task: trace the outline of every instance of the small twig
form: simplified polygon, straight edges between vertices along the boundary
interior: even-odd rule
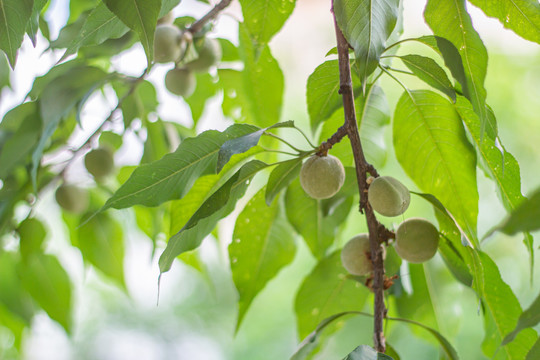
[[[384,353],[386,349],[384,333],[384,320],[387,312],[384,301],[385,274],[382,253],[379,228],[380,224],[376,218],[373,210],[367,200],[367,193],[368,185],[366,180],[368,171],[373,176],[378,176],[374,167],[367,162],[365,157],[360,139],[356,118],[349,58],[349,45],[341,31],[338,25],[334,14],[334,24],[337,42],[338,58],[340,78],[340,94],[342,95],[345,117],[345,127],[350,140],[354,157],[360,198],[360,211],[365,213],[369,233],[371,260],[373,264],[373,281],[371,287],[374,293],[374,346],[377,351]]]
[[[195,22],[188,28],[186,30],[193,34],[194,34],[202,30],[202,29],[208,22],[212,20],[224,9],[229,6],[232,0],[223,0],[216,5],[205,15],[202,18]]]
[[[329,138],[319,146],[317,153],[317,155],[321,156],[325,156],[328,152],[333,146],[334,145],[342,140],[348,134],[347,127],[343,125]]]

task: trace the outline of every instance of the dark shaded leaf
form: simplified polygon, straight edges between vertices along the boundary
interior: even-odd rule
[[[33,8],[32,9],[32,13],[28,22],[26,31],[30,38],[35,48],[37,39],[36,37],[39,26],[39,18],[42,10],[48,1],[49,0],[34,0]]]
[[[456,100],[456,94],[454,89],[444,70],[431,58],[418,55],[405,55],[399,57],[408,68],[420,79],[436,89],[444,93],[455,102]]]
[[[23,258],[27,258],[30,254],[34,253],[38,253],[42,252],[43,243],[46,237],[47,232],[44,226],[38,219],[34,218],[27,218],[18,225],[17,232],[19,235],[19,242],[20,252]]]
[[[523,329],[536,326],[540,321],[540,295],[535,300],[529,307],[529,308],[523,311],[520,316],[517,324],[515,329],[504,338],[502,345],[504,345],[514,340],[517,334]]]
[[[107,6],[121,21],[138,34],[140,40],[145,51],[149,65],[153,60],[153,51],[154,33],[161,8],[162,0],[130,0],[126,1],[108,0],[103,0]]]
[[[357,67],[360,78],[365,90],[367,77],[377,68],[380,56],[385,48],[385,43],[392,32],[396,24],[399,7],[399,0],[382,0],[378,1],[366,0],[334,0],[333,5],[334,12],[338,25],[349,44],[353,47],[355,54],[355,66]]]
[[[540,229],[540,189],[538,189],[532,193],[528,200],[523,201],[518,207],[513,210],[507,218],[499,225],[495,228],[505,233],[510,235],[526,231],[532,231]]]
[[[6,54],[9,60],[11,67],[14,68],[16,62],[18,50],[22,43],[26,30],[26,28],[31,16],[34,3],[34,0],[0,0],[0,23],[0,47]]]
[[[394,360],[389,356],[378,352],[369,346],[365,345],[361,345],[354,349],[351,353],[346,356],[343,360]]]
[[[295,158],[283,162],[278,165],[274,168],[270,174],[266,188],[266,195],[265,197],[267,206],[270,206],[275,198],[279,193],[282,190],[289,186],[292,181],[297,178],[300,172],[302,165],[302,158]]]

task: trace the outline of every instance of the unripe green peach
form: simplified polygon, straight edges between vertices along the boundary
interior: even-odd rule
[[[87,153],[84,160],[85,166],[88,172],[94,176],[94,178],[99,179],[103,178],[109,175],[113,172],[114,168],[114,160],[112,152],[108,147],[99,147]]]
[[[187,69],[197,72],[206,72],[211,67],[217,64],[221,59],[222,55],[222,51],[221,46],[218,40],[211,38],[205,38],[200,46],[195,42],[195,48],[198,54],[198,58],[189,62],[185,65]]]
[[[339,159],[331,155],[324,156],[312,155],[302,166],[300,173],[300,183],[305,192],[311,197],[315,199],[325,199],[334,196],[341,188],[345,180],[345,171],[343,166]]]
[[[435,254],[437,252],[439,240],[439,233],[436,227],[427,220],[420,218],[411,218],[400,224],[396,231],[396,240],[395,247],[396,251],[401,258],[412,263],[422,263],[432,258]]]
[[[176,62],[181,56],[183,50],[181,44],[182,40],[181,31],[176,26],[168,24],[157,25],[155,30],[154,45],[154,58],[155,62],[159,63]]]
[[[344,267],[350,274],[361,276],[369,274],[373,271],[373,265],[371,259],[371,254],[369,238],[369,234],[364,233],[356,236],[351,239],[346,243],[341,252],[341,260]],[[381,245],[384,259],[386,256],[386,252],[384,246]]]
[[[174,14],[172,11],[170,11],[162,17],[157,20],[157,24],[159,25],[166,24],[171,24],[173,23],[175,19]]]
[[[373,180],[369,187],[368,194],[368,201],[374,210],[381,215],[391,217],[400,215],[404,213],[408,207],[410,202],[410,192],[401,182],[390,176],[381,176]]]
[[[89,202],[89,197],[87,191],[74,185],[68,184],[63,184],[56,190],[55,197],[58,204],[65,210],[72,213],[79,214],[83,212],[88,208]]]
[[[194,74],[190,70],[184,69],[175,68],[167,72],[165,79],[165,85],[168,91],[176,95],[184,97],[188,97],[194,93],[196,86],[196,78]]]

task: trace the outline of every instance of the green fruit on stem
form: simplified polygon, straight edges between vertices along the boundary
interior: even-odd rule
[[[396,240],[395,247],[396,251],[401,258],[412,263],[422,263],[432,258],[435,254],[437,252],[439,240],[439,233],[436,227],[427,220],[420,218],[411,218],[400,224],[396,231]]]
[[[157,20],[157,24],[159,25],[166,24],[171,24],[175,21],[174,13],[171,11],[165,15]]]
[[[113,155],[110,149],[106,147],[99,147],[87,153],[84,160],[85,166],[88,172],[93,175],[94,178],[99,179],[103,178],[109,175],[113,172],[114,168],[114,160]]]
[[[183,51],[182,40],[182,35],[180,30],[176,26],[168,24],[157,25],[155,30],[154,43],[154,60],[158,63],[176,62],[181,56]]]
[[[338,158],[331,155],[324,156],[312,155],[302,166],[300,173],[300,183],[305,192],[311,197],[315,199],[325,199],[334,196],[341,188],[345,180],[345,170],[342,164]]]
[[[184,69],[175,68],[167,72],[165,79],[165,85],[168,91],[176,95],[184,97],[188,97],[192,95],[195,90],[196,86],[196,78],[194,74],[190,70]]]
[[[195,44],[195,48],[198,54],[198,58],[189,62],[185,65],[187,69],[197,72],[207,72],[209,68],[217,64],[221,59],[222,55],[222,51],[221,46],[218,40],[210,38],[204,38],[201,45]]]
[[[74,185],[68,184],[64,184],[57,188],[55,195],[55,198],[58,204],[65,210],[72,213],[79,214],[87,210],[89,203],[89,197],[87,191]]]
[[[369,238],[369,234],[359,234],[348,241],[341,251],[341,260],[344,267],[350,274],[360,276],[367,275],[373,271],[373,265],[371,259],[371,254]],[[381,245],[384,259],[386,256],[386,252],[384,246]]]
[[[410,204],[410,192],[401,182],[390,176],[382,176],[373,180],[369,187],[368,194],[368,201],[374,210],[381,215],[391,217],[400,215],[404,213]]]

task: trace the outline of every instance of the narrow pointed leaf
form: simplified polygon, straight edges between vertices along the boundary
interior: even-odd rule
[[[310,118],[312,131],[316,130],[320,124],[324,122],[331,117],[334,112],[342,106],[342,97],[338,92],[340,87],[339,80],[339,68],[337,60],[331,60],[325,62],[317,67],[309,77],[307,82],[306,93],[308,111]],[[354,93],[359,95],[360,92],[359,81],[353,82],[357,87],[353,89]],[[356,77],[356,72],[352,75]]]
[[[337,22],[346,39],[353,48],[355,53],[355,66],[357,67],[361,82],[365,85],[367,78],[378,66],[380,56],[385,48],[385,44],[396,24],[399,7],[399,0],[381,0],[377,1],[369,0],[334,0],[333,7]]]
[[[280,164],[274,168],[270,174],[266,188],[266,195],[265,197],[267,206],[270,206],[275,198],[279,193],[282,190],[289,186],[289,184],[297,178],[300,172],[302,165],[302,158],[293,158],[295,159],[288,160]]]
[[[405,55],[399,57],[408,68],[420,79],[436,89],[444,93],[455,102],[456,98],[456,94],[454,89],[444,70],[431,58],[418,55]]]
[[[499,347],[507,334],[514,330],[517,322],[522,313],[522,310],[518,300],[512,290],[502,279],[497,266],[488,255],[480,251],[477,251],[472,254],[469,264],[470,270],[476,276],[473,285],[477,293],[481,296],[485,311],[484,316],[485,321],[486,333],[482,347],[485,354],[490,357],[497,351],[503,353],[507,359],[522,359],[526,357],[527,352],[533,345],[537,338],[536,332],[531,329],[525,329],[521,331],[511,343],[504,345],[501,349]]]
[[[9,60],[10,66],[14,69],[17,57],[17,52],[22,43],[26,30],[27,25],[32,13],[34,0],[0,0],[0,49],[5,52]]]
[[[116,15],[109,10],[105,4],[100,2],[98,6],[93,9],[86,19],[79,33],[70,44],[60,60],[61,61],[70,55],[76,53],[80,47],[87,46],[98,45],[111,38],[118,38],[125,34],[129,29]]]
[[[184,252],[197,248],[205,237],[213,230],[219,220],[231,213],[234,209],[237,201],[243,196],[253,176],[259,171],[266,167],[266,164],[256,160],[253,160],[245,165],[232,177],[211,196],[207,199],[188,221],[181,230],[170,238],[166,248],[160,257],[159,261],[160,273],[166,272],[170,269],[175,258]]]
[[[153,51],[154,33],[161,8],[162,0],[126,0],[122,1],[114,0],[103,0],[107,6],[124,24],[137,33],[145,51],[149,65],[153,60]]]
[[[294,9],[296,0],[240,0],[243,16],[245,20],[245,24],[251,36],[255,42],[262,44],[268,43],[273,36],[280,30],[285,22],[289,17]]]
[[[293,260],[295,253],[295,247],[293,231],[282,215],[279,202],[274,202],[270,207],[265,204],[265,189],[263,188],[250,200],[238,217],[234,228],[233,239],[228,249],[233,279],[239,294],[239,312],[237,324],[238,329],[253,299],[279,271]]]
[[[21,282],[17,271],[19,264],[19,258],[14,252],[2,251],[0,254],[0,272],[3,276],[0,276],[0,305],[5,307],[11,314],[19,319],[26,325],[30,325],[34,312],[34,307],[32,299],[24,288]]]
[[[504,27],[510,29],[523,38],[540,44],[540,5],[537,0],[469,0],[472,4],[480,8],[487,16],[496,18],[502,23]]]
[[[515,329],[504,338],[502,345],[504,345],[514,340],[517,334],[523,329],[536,326],[540,321],[540,296],[538,296],[528,309],[524,310],[520,316],[517,324]]]
[[[484,87],[484,83],[487,69],[487,51],[482,41],[473,26],[470,16],[467,11],[466,7],[465,0],[429,0],[425,8],[424,17],[434,34],[447,39],[455,45],[461,56],[467,80],[467,93],[464,93],[470,100],[476,113],[479,115],[481,123],[481,137],[483,137],[488,121],[488,115],[485,102],[486,96],[486,91]]]
[[[272,54],[268,45],[264,45],[256,47],[249,36],[248,32],[241,24],[240,29],[240,53],[245,65],[242,75],[242,83],[244,99],[246,103],[241,105],[245,107],[244,116],[251,122],[261,127],[270,126],[280,120],[284,89],[284,77],[278,63]]]
[[[39,18],[42,10],[48,1],[49,0],[34,0],[34,2],[31,16],[28,22],[26,31],[30,38],[34,47],[36,46],[37,37],[37,33],[39,26]]]
[[[369,291],[361,284],[353,280],[348,278],[348,274],[341,264],[341,260],[340,251],[335,251],[330,255],[320,260],[313,270],[304,280],[297,294],[295,302],[295,309],[297,320],[298,335],[302,338],[304,338],[317,328],[318,324],[323,320],[331,316],[341,312],[352,311],[360,311],[369,295]]]
[[[434,92],[428,91],[404,92],[397,104],[394,117],[393,140],[397,159],[407,173],[423,191],[434,195],[455,218],[469,238],[473,243],[477,243],[476,229],[478,209],[478,195],[476,183],[476,158],[474,150],[467,140],[463,126],[457,113],[450,102]]]
[[[365,345],[361,345],[354,349],[351,353],[346,356],[343,360],[394,360],[389,356],[378,352],[369,346]]]
[[[248,125],[233,125],[223,132],[212,130],[207,131],[193,138],[186,138],[175,151],[154,162],[139,166],[130,177],[115,193],[112,197],[108,199],[102,210],[113,207],[119,209],[135,205],[156,206],[167,201],[183,197],[189,190],[197,178],[202,175],[215,173],[216,166],[219,149],[225,141],[253,132],[255,127]]]
[[[529,198],[523,202],[514,210],[510,214],[501,224],[497,226],[497,229],[507,234],[515,234],[519,232],[532,231],[540,229],[540,189],[537,189]]]
[[[535,360],[539,358],[540,358],[540,338],[539,338],[532,347],[527,354],[527,356],[525,360]]]
[[[72,325],[71,314],[71,285],[69,277],[55,256],[40,254],[32,254],[19,269],[19,273],[21,278],[22,283],[26,290],[48,314],[50,318],[60,323],[69,334]]]

